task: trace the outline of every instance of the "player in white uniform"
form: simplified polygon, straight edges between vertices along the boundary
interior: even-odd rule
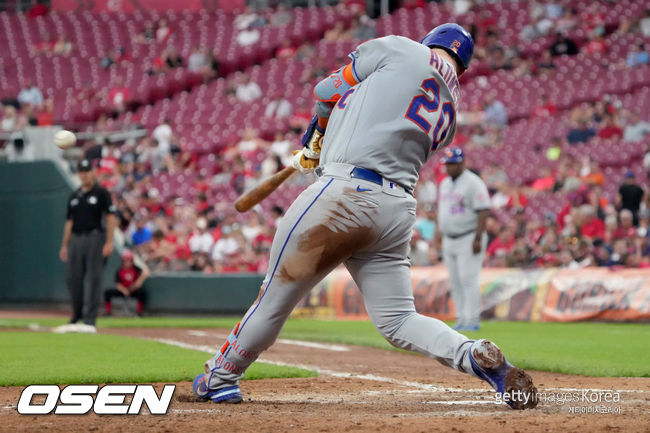
[[[294,156],[293,165],[304,172],[317,168],[319,179],[302,193],[290,207],[278,227],[270,254],[269,269],[257,299],[212,359],[205,363],[205,373],[196,376],[193,385],[194,393],[201,399],[234,403],[242,400],[239,381],[250,364],[273,343],[297,302],[317,283],[338,265],[344,263],[363,295],[367,312],[379,332],[393,345],[427,355],[450,367],[483,378],[502,394],[511,389],[521,390],[527,398],[508,402],[514,408],[535,407],[535,391],[530,376],[507,362],[496,345],[486,340],[473,341],[458,333],[439,320],[415,313],[407,253],[415,219],[416,201],[412,194],[420,169],[435,151],[448,145],[454,137],[456,122],[456,106],[459,95],[458,77],[467,68],[473,52],[473,42],[469,33],[455,24],[445,24],[434,29],[419,43],[400,36],[388,36],[363,43],[350,55],[352,62],[335,72],[316,86],[317,114],[304,137],[305,148]]]
[[[477,331],[480,325],[480,301],[479,276],[487,243],[487,236],[485,226],[491,203],[487,187],[480,177],[464,168],[464,155],[460,147],[445,148],[443,159],[448,175],[440,184],[437,240],[442,236],[443,260],[449,271],[450,290],[456,310],[457,322],[453,329],[468,331]]]

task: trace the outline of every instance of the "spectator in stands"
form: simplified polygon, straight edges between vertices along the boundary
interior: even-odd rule
[[[170,125],[171,122],[169,118],[165,118],[162,123],[153,130],[152,135],[157,145],[151,156],[151,160],[152,169],[155,173],[159,171],[164,167],[170,167],[171,163],[171,152],[173,143],[175,139],[172,129]]]
[[[107,69],[116,64],[116,61],[117,55],[114,49],[110,48],[106,54],[102,59],[100,63],[100,65],[103,69]]]
[[[214,245],[211,252],[211,257],[214,262],[220,262],[223,264],[233,259],[236,254],[243,246],[243,242],[241,245],[235,230],[230,227],[222,227],[222,236]]]
[[[639,22],[639,28],[644,37],[650,37],[650,8],[646,8],[644,12],[644,16],[643,17]]]
[[[26,79],[24,83],[23,89],[18,93],[17,100],[21,106],[26,105],[34,107],[38,107],[42,104],[44,99],[41,91],[30,79]]]
[[[33,46],[31,50],[31,55],[36,56],[42,54],[49,54],[53,52],[55,43],[52,39],[51,35],[49,33],[45,33],[41,41],[40,41]]]
[[[417,210],[415,228],[421,237],[425,242],[429,242],[433,241],[436,229],[435,221],[437,220],[437,214],[435,205],[430,204],[422,205],[421,203]]]
[[[629,142],[639,142],[643,141],[646,136],[650,133],[650,123],[642,120],[636,112],[631,112],[628,117],[626,124],[623,131],[623,140]]]
[[[279,131],[275,133],[274,140],[271,144],[269,150],[272,155],[279,161],[281,166],[289,166],[292,154],[291,150],[292,144],[285,133]]]
[[[174,46],[170,46],[165,50],[163,52],[163,56],[165,64],[168,69],[174,69],[183,67],[184,61],[180,54]]]
[[[270,223],[272,223],[274,227],[277,227],[284,214],[284,209],[280,206],[276,204],[271,209],[271,219]]]
[[[233,23],[236,29],[243,30],[248,28],[263,27],[267,22],[265,18],[261,15],[256,12],[252,6],[246,6],[244,12],[236,15]]]
[[[489,124],[497,126],[505,126],[508,122],[508,117],[505,106],[494,94],[493,96],[486,98],[484,105],[484,121]]]
[[[539,98],[537,105],[533,111],[532,114],[533,117],[553,117],[557,112],[557,107],[550,102],[546,94],[542,93]]]
[[[606,53],[608,49],[607,43],[604,40],[602,35],[598,34],[593,34],[590,38],[588,43],[584,47],[586,53],[590,55],[596,55],[594,54],[602,55]]]
[[[550,51],[543,51],[539,60],[537,64],[537,68],[540,73],[546,73],[553,72],[556,68],[553,58]]]
[[[581,119],[569,132],[566,137],[569,144],[574,145],[581,143],[587,142],[591,138],[596,135],[596,130],[588,125],[588,121]]]
[[[72,51],[73,47],[72,41],[71,43],[64,32],[60,36],[53,46],[53,54],[68,56]]]
[[[551,191],[555,183],[555,178],[550,168],[548,167],[542,167],[540,177],[538,178],[532,183],[531,188],[535,191]]]
[[[15,107],[11,105],[6,105],[4,109],[2,120],[0,123],[0,130],[3,132],[11,132],[16,131],[21,129],[27,125],[27,119],[24,117],[19,115]]]
[[[536,39],[549,33],[553,27],[553,21],[543,16],[539,16],[528,24],[524,26],[519,35],[521,39],[527,39],[531,40]]]
[[[150,274],[149,269],[145,267],[144,269],[134,264],[134,254],[129,250],[124,250],[121,256],[122,262],[120,268],[116,271],[115,278],[116,287],[104,291],[104,305],[107,317],[112,315],[112,307],[111,300],[116,297],[131,297],[137,299],[136,310],[136,315],[140,317],[142,316],[145,297],[145,293],[142,289],[143,284]]]
[[[205,254],[209,254],[211,251],[214,243],[214,239],[211,233],[208,232],[208,226],[206,218],[201,217],[196,220],[195,228],[189,239],[189,247],[192,254],[198,253]]]
[[[604,221],[607,216],[606,209],[608,206],[608,202],[607,198],[603,194],[603,190],[602,185],[589,185],[587,191],[587,203],[591,204],[594,208],[598,217]]]
[[[577,16],[577,12],[575,8],[565,8],[561,17],[559,17],[555,23],[554,28],[559,32],[565,33],[577,27],[578,21]]]
[[[279,3],[276,10],[272,14],[269,20],[269,24],[274,27],[280,27],[288,24],[292,21],[292,16],[291,12],[284,3]]]
[[[481,176],[489,190],[492,195],[497,189],[499,185],[506,184],[509,182],[508,176],[499,163],[494,162],[487,165],[481,172]]]
[[[188,59],[188,63],[187,67],[189,71],[198,73],[203,71],[208,66],[208,59],[206,55],[205,50],[199,46],[195,46],[194,50]]]
[[[135,221],[135,227],[131,236],[131,241],[134,247],[137,247],[143,244],[145,244],[151,241],[153,233],[147,222],[147,218],[143,215],[137,214],[134,219]]]
[[[248,128],[243,131],[242,139],[237,143],[236,147],[236,151],[241,155],[247,155],[252,154],[259,149],[265,147],[265,141],[259,138],[257,129],[252,128]]]
[[[274,57],[280,59],[287,59],[292,57],[296,54],[297,49],[293,44],[289,38],[285,38],[282,42],[280,46],[276,49]]]
[[[614,116],[609,114],[604,117],[601,128],[598,132],[598,137],[605,139],[618,139],[622,138],[623,134],[623,129],[620,125],[616,123]]]
[[[579,50],[577,44],[570,38],[565,34],[558,32],[555,37],[555,39],[549,48],[551,56],[555,57],[563,55],[568,55],[570,56],[578,54]]]
[[[500,227],[498,236],[488,245],[486,252],[487,261],[494,266],[506,266],[505,256],[513,249],[515,242],[515,229],[510,225]]]
[[[637,234],[637,229],[634,223],[634,216],[633,212],[628,209],[621,209],[619,213],[619,223],[617,228],[613,234],[613,239],[626,238],[633,239]]]
[[[630,67],[638,67],[643,65],[647,65],[649,62],[649,56],[647,52],[643,43],[639,43],[636,50],[629,52],[626,59],[626,64]]]
[[[47,15],[49,11],[48,5],[38,2],[34,2],[27,10],[25,13],[28,18],[35,18]]]
[[[131,100],[131,90],[124,85],[124,80],[120,77],[115,78],[115,83],[108,93],[108,98],[113,108],[117,113],[121,113],[126,111],[127,105]]]
[[[271,119],[280,119],[287,118],[291,115],[292,111],[291,103],[283,96],[282,92],[278,91],[274,95],[272,100],[267,104],[265,111],[264,116]]]
[[[488,58],[489,63],[491,70],[512,70],[514,66],[510,58],[506,54],[505,50],[499,46],[494,49],[490,50]]]
[[[345,40],[347,37],[343,21],[337,21],[333,28],[325,32],[324,40],[329,42],[333,42]]]
[[[618,194],[616,200],[616,204],[619,209],[627,209],[631,211],[634,217],[634,226],[638,225],[638,216],[641,204],[644,197],[644,191],[637,183],[633,172],[627,171],[623,182],[619,187]]]
[[[141,33],[136,37],[136,42],[143,43],[148,43],[154,41],[156,38],[156,29],[154,23],[151,21],[146,21],[145,26]]]
[[[44,102],[41,107],[42,108],[38,111],[37,120],[37,126],[50,126],[54,125],[54,103],[52,98],[47,98]]]
[[[580,233],[584,238],[591,239],[599,238],[604,240],[605,234],[605,223],[596,215],[596,210],[591,204],[585,204],[580,207]]]
[[[261,214],[261,209],[253,208],[248,215],[248,219],[246,223],[242,225],[241,230],[243,236],[247,243],[251,243],[256,237],[262,233],[264,224],[264,220]]]
[[[256,28],[247,28],[240,31],[236,36],[236,40],[239,45],[243,47],[248,46],[254,44],[258,42],[261,36],[260,31]]]
[[[308,60],[313,58],[316,53],[316,51],[313,44],[309,42],[303,42],[298,48],[295,56],[296,60]],[[305,70],[311,72],[309,69]],[[302,83],[302,78],[301,81]]]
[[[155,31],[155,38],[157,43],[162,44],[168,40],[172,33],[172,29],[165,18],[159,20],[158,27]]]
[[[349,29],[348,34],[350,39],[359,40],[363,41],[375,38],[376,36],[375,24],[368,16],[364,14],[359,18],[354,18],[352,22],[351,28]]]
[[[258,84],[251,80],[249,74],[242,74],[240,81],[236,88],[236,97],[240,102],[249,103],[261,97],[262,96],[262,92]]]
[[[647,180],[650,180],[650,143],[648,143],[646,147],[646,150],[643,159],[642,164],[644,168],[649,174],[648,173],[649,179]],[[647,194],[647,199],[650,200],[650,194]],[[650,184],[650,182],[647,183]],[[650,208],[650,206],[647,207]]]

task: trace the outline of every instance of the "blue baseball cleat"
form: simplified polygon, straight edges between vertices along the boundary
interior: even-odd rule
[[[240,403],[243,399],[241,391],[238,385],[233,385],[217,389],[210,389],[204,381],[206,374],[202,373],[194,379],[192,387],[194,393],[200,400],[211,400],[215,403],[232,403],[230,404]]]
[[[500,395],[503,400],[513,409],[531,409],[537,406],[538,402],[537,390],[533,383],[532,378],[523,370],[515,367],[507,361],[499,348],[489,340],[478,340],[471,346],[469,356],[472,368],[476,375],[490,384]]]

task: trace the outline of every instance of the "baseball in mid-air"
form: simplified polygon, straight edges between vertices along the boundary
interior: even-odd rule
[[[70,131],[66,130],[61,130],[56,133],[54,137],[54,142],[58,147],[62,149],[66,149],[72,146],[76,143],[76,137],[74,133]]]

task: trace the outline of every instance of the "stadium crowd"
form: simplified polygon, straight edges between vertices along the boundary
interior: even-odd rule
[[[244,217],[234,214],[231,204],[217,201],[214,188],[229,187],[241,194],[246,187],[286,165],[311,114],[309,106],[284,99],[281,93],[271,95],[264,117],[287,120],[287,130],[264,138],[252,127],[218,153],[210,170],[199,169],[199,155],[188,140],[175,134],[173,122],[166,120],[142,139],[110,144],[100,139],[83,143],[84,157],[95,161],[98,180],[112,192],[126,241],[154,270],[197,271],[206,273],[265,272],[274,231],[287,203],[277,204],[270,215],[256,208]],[[601,166],[587,155],[582,160],[569,156],[568,149],[596,139],[617,139],[642,144],[650,132],[650,124],[638,114],[624,109],[615,97],[606,96],[562,112],[542,95],[532,115],[554,121],[569,120],[571,131],[538,148],[548,162],[539,178],[521,186],[509,179],[507,169],[492,163],[479,172],[491,191],[493,212],[488,221],[489,244],[486,256],[486,266],[548,267],[555,266],[574,268],[589,266],[650,267],[650,144],[642,163],[649,176],[641,184],[629,170],[615,197],[605,197],[602,186],[608,181]],[[469,26],[477,42],[476,59],[489,61],[490,69],[510,71],[518,77],[555,73],[554,57],[584,52],[595,55],[609,49],[603,37],[609,32],[650,34],[650,11],[635,20],[622,21],[616,29],[605,29],[604,18],[594,9],[587,19],[579,19],[575,10],[559,1],[530,2],[530,23],[519,35],[522,42],[557,32],[554,42],[536,59],[519,56],[519,47],[503,47],[499,44],[496,19],[488,17]],[[440,262],[439,245],[435,245],[437,186],[444,175],[444,167],[435,160],[423,172],[416,193],[419,203],[416,228],[411,241],[411,262],[418,267]],[[454,144],[464,147],[471,165],[472,150],[500,145],[509,122],[507,108],[496,95],[465,113]],[[13,133],[28,125],[52,125],[52,99],[44,99],[41,90],[27,81],[20,93],[3,101],[0,131]],[[210,50],[198,45],[186,57],[170,48],[163,50],[148,73],[161,75],[174,68],[186,68],[201,72],[206,81],[218,75],[218,65]],[[250,8],[235,20],[240,45],[250,44],[258,27],[286,22],[292,18],[282,6],[262,14]],[[323,36],[326,41],[363,40],[377,36],[372,21],[361,9],[348,26],[336,25]],[[275,56],[313,59],[312,70],[305,70],[303,82],[316,82],[328,73],[316,60],[313,45],[307,42],[294,47],[288,39],[277,51]],[[193,172],[191,194],[163,197],[151,180],[162,173],[175,174]],[[263,96],[260,88],[246,73],[229,77],[225,97],[249,103]],[[567,200],[561,211],[532,218],[526,210],[530,196],[560,192]],[[167,40],[174,31],[164,21],[148,24],[137,37],[139,43]],[[630,48],[626,61],[611,68],[634,68],[648,63],[648,54],[643,44]],[[125,111],[130,89],[117,87],[108,90],[108,97],[119,112]],[[111,68],[132,60],[120,49],[107,51],[101,67]],[[589,39],[581,45],[563,33],[578,28],[584,29]],[[57,53],[65,55],[75,48],[62,35]],[[33,56],[56,47],[48,40],[34,47]],[[453,2],[453,8],[477,8],[471,0]],[[107,131],[105,115],[95,124],[95,132]],[[407,2],[409,8],[423,7],[424,1]],[[8,154],[21,153],[15,149]]]

